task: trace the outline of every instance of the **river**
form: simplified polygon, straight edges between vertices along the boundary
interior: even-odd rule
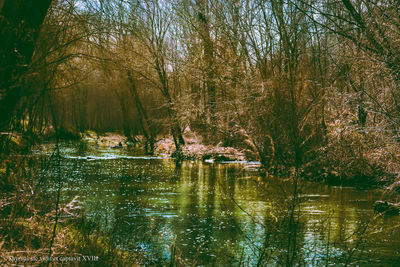
[[[294,265],[311,266],[327,265],[336,266],[400,266],[400,216],[375,216],[372,207],[374,201],[388,198],[386,190],[372,189],[363,190],[347,187],[331,187],[321,184],[298,182],[297,195],[293,195],[294,185],[291,179],[270,179],[265,183],[261,183],[257,173],[246,168],[247,163],[210,163],[186,161],[177,169],[171,159],[160,157],[148,157],[136,150],[103,148],[90,143],[67,143],[61,145],[60,171],[52,172],[43,169],[40,175],[47,177],[43,187],[49,195],[55,195],[57,190],[57,178],[61,180],[61,197],[63,205],[75,198],[79,201],[85,216],[96,223],[111,239],[114,245],[122,250],[145,254],[148,265],[164,264],[173,258],[184,265],[197,266],[246,266],[285,265],[289,262]],[[33,153],[50,158],[54,150],[54,144],[48,144]]]

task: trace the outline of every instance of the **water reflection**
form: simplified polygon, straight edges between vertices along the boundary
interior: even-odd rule
[[[301,184],[294,220],[289,221],[293,187],[290,181],[273,180],[263,185],[240,164],[210,164],[199,162],[184,162],[180,168],[175,168],[175,164],[167,159],[142,157],[135,151],[102,149],[91,146],[84,147],[67,144],[63,150],[63,198],[66,203],[76,196],[82,201],[86,216],[96,221],[103,232],[111,236],[114,244],[124,250],[145,252],[148,258],[148,264],[159,264],[169,261],[172,256],[180,258],[181,263],[210,266],[254,265],[258,263],[285,264],[291,259],[300,264],[309,265],[320,265],[329,264],[346,266],[347,259],[363,264],[370,262],[380,265],[392,265],[399,262],[400,240],[400,217],[381,217],[369,222],[374,216],[371,206],[374,201],[382,197],[382,192],[377,190],[362,191],[349,188],[337,188],[314,184]],[[51,182],[47,192],[52,191]]]

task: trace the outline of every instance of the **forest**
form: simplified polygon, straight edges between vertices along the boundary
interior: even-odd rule
[[[370,261],[379,266],[394,266],[400,262],[400,174],[400,2],[395,0],[22,0],[0,0],[0,264],[19,265],[158,266],[364,266]]]

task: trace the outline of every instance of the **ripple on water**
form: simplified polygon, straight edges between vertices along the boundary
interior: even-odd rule
[[[173,162],[161,157],[150,157],[131,154],[127,151],[115,151],[107,148],[99,150],[92,147],[83,152],[68,147],[63,150],[62,159],[63,197],[79,195],[86,214],[104,225],[109,225],[121,246],[134,242],[139,251],[146,251],[157,254],[157,250],[174,241],[177,248],[185,259],[194,259],[193,255],[203,255],[197,259],[200,266],[210,266],[210,257],[215,257],[215,266],[231,266],[233,257],[247,253],[249,266],[258,259],[255,251],[264,244],[263,233],[271,235],[271,251],[279,256],[285,254],[286,245],[280,246],[279,241],[286,240],[288,231],[285,227],[286,220],[279,215],[288,213],[282,209],[284,201],[280,189],[291,192],[292,188],[290,184],[278,183],[275,187],[272,180],[269,188],[260,186],[255,182],[243,182],[243,177],[251,177],[243,166],[259,167],[258,162],[234,162],[234,164],[218,164],[204,165],[200,162],[184,163],[181,168],[175,170]],[[339,260],[348,252],[343,249],[350,245],[343,240],[343,232],[346,238],[359,229],[363,222],[371,218],[372,210],[368,205],[381,196],[381,192],[369,191],[358,191],[353,188],[329,187],[309,184],[302,186],[300,224],[298,234],[300,250],[305,263],[312,263],[315,257],[323,263],[328,259],[325,252],[329,244],[329,259]],[[392,217],[384,217],[377,220],[381,224],[378,232],[371,236],[371,242],[365,244],[366,253],[375,252],[370,258],[375,262],[387,262],[399,256],[395,249],[400,247],[400,230],[394,226],[400,225],[400,220]],[[327,226],[320,224],[330,220],[330,244],[327,243]],[[55,196],[55,183],[49,183],[48,192]],[[50,178],[54,176],[55,172],[43,173]],[[271,223],[271,214],[275,216]],[[162,229],[163,235],[157,235]]]
[[[159,156],[130,156],[124,155],[108,154],[104,154],[106,155],[98,156],[91,155],[85,156],[65,156],[65,158],[70,159],[89,160],[87,161],[98,160],[108,160],[121,159],[125,159],[130,160],[130,159],[134,160],[139,159],[145,160],[160,159],[165,159],[165,157]]]

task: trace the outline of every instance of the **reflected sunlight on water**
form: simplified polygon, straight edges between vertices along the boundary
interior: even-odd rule
[[[136,151],[101,149],[89,145],[83,148],[75,144],[64,144],[62,161],[63,181],[62,197],[66,203],[78,195],[86,215],[97,222],[108,233],[119,248],[132,251],[145,251],[150,258],[170,258],[173,245],[185,260],[201,265],[229,266],[238,264],[255,265],[261,257],[272,264],[282,264],[287,250],[288,238],[295,232],[298,262],[305,265],[326,264],[343,265],[354,247],[354,255],[361,264],[369,262],[381,265],[392,265],[399,262],[400,238],[400,225],[399,217],[378,217],[371,221],[363,237],[362,232],[366,224],[374,218],[372,203],[383,196],[384,192],[380,190],[360,190],[306,183],[300,184],[298,197],[300,204],[294,213],[299,219],[295,227],[288,224],[288,212],[293,186],[289,181],[272,180],[265,185],[260,185],[253,172],[247,172],[244,164],[204,164],[200,162],[184,162],[181,168],[176,169],[172,160],[159,157],[146,157],[138,155]],[[47,192],[55,192],[50,182]],[[365,242],[359,245],[360,238]]]

